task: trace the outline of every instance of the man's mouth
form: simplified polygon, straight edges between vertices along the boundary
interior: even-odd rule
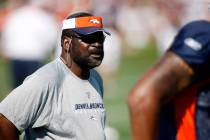
[[[90,54],[91,57],[96,58],[101,58],[101,54]]]

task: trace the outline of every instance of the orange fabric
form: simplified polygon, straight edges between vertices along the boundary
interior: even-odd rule
[[[191,86],[191,88],[187,89],[181,93],[180,94],[176,100],[175,103],[176,120],[177,128],[177,140],[196,140],[196,136],[195,119],[195,106],[196,108],[198,90],[202,85],[210,83],[210,79],[208,79],[204,81],[197,84],[198,85]]]
[[[76,18],[75,24],[76,22],[76,28],[87,27],[91,27],[92,26],[102,28],[103,27],[102,22],[102,18],[97,16],[91,16],[87,17],[82,17]]]
[[[175,103],[176,120],[177,126],[177,137],[176,135],[177,140],[196,140],[195,124],[194,121],[195,106],[196,100],[197,87],[198,86],[194,87],[185,91],[184,92],[184,93],[180,95],[185,95],[183,96],[178,97]]]

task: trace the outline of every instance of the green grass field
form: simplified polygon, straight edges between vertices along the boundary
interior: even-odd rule
[[[10,90],[11,92],[11,78],[9,74],[10,74],[10,69],[8,65],[8,62],[7,64],[4,60],[3,62],[0,58],[0,100],[1,100],[7,95]]]
[[[126,100],[128,94],[134,84],[151,65],[155,62],[158,57],[158,55],[156,49],[152,43],[151,45],[146,48],[136,52],[132,55],[128,55],[124,57],[123,58],[118,74],[118,79],[112,84],[110,84],[105,86],[105,105],[107,113],[107,124],[115,128],[119,131],[120,136],[120,140],[129,140],[131,139],[130,128],[130,122],[128,114],[128,110]],[[0,100],[1,100],[8,94],[11,89],[11,78],[9,75],[9,69],[8,64],[0,60]]]
[[[130,122],[128,114],[127,99],[128,94],[131,89],[134,85],[135,83],[150,66],[157,60],[158,56],[156,49],[154,46],[155,45],[151,45],[145,49],[143,49],[131,56],[126,56],[123,58],[121,66],[119,72],[119,78],[116,82],[116,83],[106,88],[105,89],[105,102],[107,113],[107,118],[108,124],[115,128],[119,131],[120,135],[120,140],[129,140],[131,139],[130,128]],[[106,90],[110,91],[110,87],[113,92],[111,93],[107,93],[106,95]]]

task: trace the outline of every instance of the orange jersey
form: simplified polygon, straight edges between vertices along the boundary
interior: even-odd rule
[[[196,116],[197,118],[196,110],[199,94],[200,96],[201,90],[202,92],[201,87],[210,83],[210,81],[206,81],[204,82],[199,84],[193,85],[179,94],[174,101],[172,105],[170,104],[171,105],[164,106],[163,110],[166,109],[166,110],[161,112],[160,129],[160,133],[159,140],[203,140],[203,138],[198,137],[197,134],[198,128],[201,130],[207,129],[208,130],[210,129],[208,125],[205,126],[205,129],[204,127],[196,126],[199,122],[196,123]],[[202,120],[202,124],[203,122],[205,125],[206,120]],[[205,136],[203,137],[209,137],[207,136],[209,135]]]
[[[183,94],[181,93],[179,97],[178,96],[175,102],[175,110],[176,126],[177,130],[176,135],[176,140],[196,140],[195,123],[194,119],[195,113],[195,109],[197,97],[198,86],[193,86],[193,87],[184,91],[183,90]]]

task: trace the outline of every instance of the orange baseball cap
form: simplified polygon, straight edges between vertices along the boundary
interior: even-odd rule
[[[63,25],[62,30],[66,29],[70,29],[80,34],[85,35],[91,34],[96,32],[101,31],[109,35],[110,35],[110,33],[106,31],[103,27],[102,18],[98,16],[89,16],[85,17],[80,17],[67,19],[63,21]]]

